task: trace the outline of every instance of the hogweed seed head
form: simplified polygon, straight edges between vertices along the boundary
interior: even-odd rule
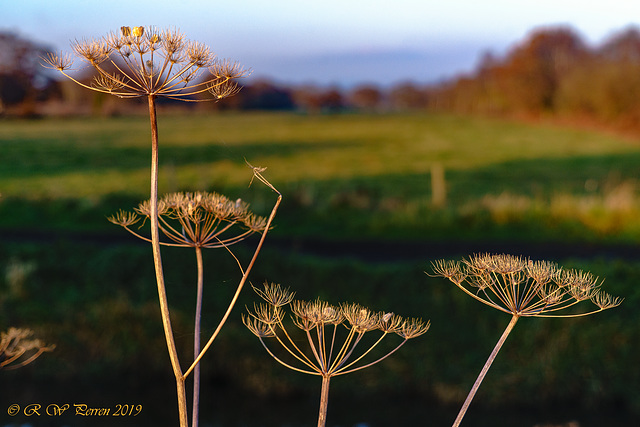
[[[254,291],[264,300],[269,304],[275,307],[280,307],[288,305],[294,299],[295,293],[290,292],[288,288],[282,288],[281,285],[273,283],[269,284],[265,282],[263,290],[255,287],[253,287]]]
[[[121,81],[119,76],[114,74],[109,76],[101,75],[95,76],[93,81],[92,86],[101,90],[102,91],[110,93],[116,92],[125,86],[125,83]]]
[[[257,305],[254,304],[254,313],[249,313],[251,316],[268,325],[274,325],[279,323],[283,320],[284,312],[281,307],[271,305],[269,304],[261,303]]]
[[[397,333],[402,330],[402,327],[405,321],[401,317],[396,315],[393,313],[385,313],[380,316],[378,327],[381,331],[388,333]]]
[[[212,248],[229,246],[238,242],[253,234],[264,231],[268,220],[249,212],[249,205],[239,200],[233,201],[224,196],[217,193],[201,192],[193,193],[170,193],[159,199],[157,205],[160,232],[171,241],[160,244],[171,246]],[[132,231],[129,227],[141,219],[145,219],[151,216],[151,202],[147,200],[140,203],[133,213],[120,212],[113,217],[109,218],[110,222],[122,226],[136,236],[148,241],[150,240]]]
[[[463,272],[459,263],[454,261],[444,260],[438,260],[432,264],[434,271],[436,275],[444,277],[448,279],[454,283],[459,284],[463,282],[467,275]]]
[[[218,60],[209,47],[202,43],[188,40],[178,30],[172,29],[159,30],[154,27],[137,26],[133,27],[122,26],[119,33],[111,32],[100,39],[76,40],[71,43],[73,53],[84,60],[94,69],[98,83],[89,85],[79,81],[67,73],[71,68],[72,62],[69,55],[48,54],[42,58],[45,67],[57,70],[70,79],[86,88],[124,98],[145,96],[162,97],[186,101],[203,101],[209,99],[218,100],[235,94],[241,89],[235,81],[250,74],[234,61]],[[214,98],[203,98],[199,96],[208,92],[212,94]]]
[[[467,397],[453,425],[459,426],[469,406],[499,351],[520,317],[575,317],[588,315],[618,306],[622,301],[601,291],[599,280],[590,273],[577,270],[565,270],[553,263],[545,261],[534,261],[521,257],[509,255],[476,254],[460,262],[448,261],[438,261],[432,264],[435,275],[447,278],[468,295],[481,302],[500,311],[511,314],[511,320],[490,355]],[[597,309],[585,312],[570,312],[566,314],[566,310],[585,300],[590,300],[596,305]],[[419,333],[421,329],[409,323],[405,332],[409,334]]]
[[[364,333],[373,330],[378,329],[379,325],[379,320],[377,316],[368,309],[357,304],[343,304],[341,307],[343,314],[350,326],[352,328],[359,333]]]
[[[229,97],[234,95],[240,92],[241,88],[238,84],[232,81],[227,81],[223,83],[211,84],[207,90],[213,95],[215,99],[221,99]]]
[[[428,320],[426,323],[421,319],[417,319],[413,318],[404,321],[401,326],[400,330],[396,332],[397,334],[405,339],[411,339],[422,335],[428,331],[430,327],[430,323]]]
[[[332,306],[328,303],[318,299],[313,301],[300,301],[296,300],[291,303],[291,309],[294,315],[293,321],[296,326],[304,331],[308,331],[319,326],[340,324],[344,319],[343,314],[340,309]]]
[[[109,222],[126,228],[138,222],[141,219],[134,213],[121,210],[115,215],[107,218]]]
[[[41,58],[44,62],[45,68],[55,69],[61,72],[68,70],[72,67],[73,63],[72,55],[68,54],[56,54],[49,52],[45,56]]]
[[[344,314],[337,308],[324,301],[318,299],[307,304],[307,311],[306,316],[316,325],[336,325],[342,323]]]
[[[264,322],[258,318],[250,315],[243,314],[242,317],[243,324],[255,335],[260,338],[272,338],[277,337],[273,329],[269,324]]]
[[[591,300],[596,305],[602,310],[605,310],[611,308],[616,307],[622,303],[622,299],[618,297],[613,297],[610,295],[603,292],[599,292],[593,296]]]
[[[618,306],[623,299],[613,297],[601,291],[599,280],[590,273],[577,270],[565,270],[553,263],[545,261],[535,261],[510,255],[476,254],[461,262],[445,261],[438,261],[432,264],[435,275],[447,278],[467,294],[489,306],[516,316],[565,317],[583,316]],[[590,299],[599,309],[588,312],[561,314],[556,313]]]
[[[527,275],[537,282],[538,284],[542,286],[554,280],[559,272],[559,268],[556,264],[546,261],[534,261],[528,260],[526,268]]]
[[[243,321],[249,330],[260,339],[263,345],[278,362],[296,371],[327,377],[349,373],[370,366],[383,360],[394,352],[408,340],[420,336],[428,331],[430,324],[419,319],[405,319],[393,313],[385,312],[377,313],[358,304],[342,304],[337,307],[319,299],[308,301],[291,300],[292,295],[277,285],[265,283],[263,290],[254,288],[257,294],[269,304],[254,305],[254,311],[243,317]],[[389,334],[394,334],[402,338],[402,342],[394,349],[372,362],[364,364],[360,362]],[[290,305],[292,323],[305,334],[310,347],[307,353],[298,346],[299,341],[288,332],[284,324],[284,316],[279,312],[274,314],[273,310],[281,310],[286,305]],[[263,338],[274,338],[300,366],[283,361],[270,350]],[[381,331],[382,335],[367,348],[362,348],[358,356],[355,351],[364,334],[376,330]],[[345,330],[340,325],[345,326],[348,332],[338,333]]]

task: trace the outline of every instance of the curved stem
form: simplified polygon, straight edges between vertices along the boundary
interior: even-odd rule
[[[200,246],[196,246],[197,272],[197,290],[195,315],[194,334],[194,359],[197,358],[200,352],[201,315],[202,309],[203,287],[203,270],[202,249]],[[193,396],[192,427],[197,427],[198,425],[199,402],[200,386],[200,366],[199,363],[194,367]]]
[[[207,351],[217,336],[230,315],[235,304],[247,279],[249,274],[253,267],[261,250],[267,234],[280,204],[282,200],[282,195],[269,184],[272,189],[278,193],[278,197],[269,217],[264,230],[254,253],[238,285],[235,293],[216,329],[211,336],[197,357],[188,369],[187,369],[182,377],[185,379],[192,371]]]
[[[170,359],[176,381],[180,427],[188,427],[185,381],[180,366],[172,328],[163,272],[159,238],[158,217],[158,208],[157,204],[158,194],[158,136],[155,97],[149,94],[148,99],[151,126],[152,142],[151,180],[150,199],[150,217],[152,248],[160,308],[164,332]]]
[[[486,362],[482,370],[476,380],[461,409],[453,425],[453,427],[459,426],[464,416],[483,380],[497,355],[502,346],[519,318],[520,317],[514,314],[510,322],[503,333]]]

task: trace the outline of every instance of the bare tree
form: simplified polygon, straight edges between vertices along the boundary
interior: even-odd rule
[[[47,76],[47,72],[39,64],[40,58],[50,52],[47,48],[37,44],[14,33],[8,32],[0,32],[0,115],[5,111],[6,107],[20,104],[24,104],[23,113],[27,114],[32,113],[38,96],[48,93],[45,89],[53,85],[53,80]]]

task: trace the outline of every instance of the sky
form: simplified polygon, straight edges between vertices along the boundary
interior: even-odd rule
[[[215,0],[111,0],[102,2],[83,0],[0,0],[0,31],[11,31],[56,50],[69,51],[69,42],[75,39],[98,38],[123,26],[152,25],[162,28],[179,28],[187,38],[205,43],[220,57],[239,61],[244,67],[252,69],[252,79],[267,78],[285,84],[310,84],[348,86],[367,83],[389,86],[402,82],[433,83],[473,70],[480,56],[488,51],[501,55],[537,27],[570,26],[588,43],[599,44],[614,33],[640,22],[640,0],[583,1],[569,0],[327,0],[320,1],[260,0],[219,1]]]

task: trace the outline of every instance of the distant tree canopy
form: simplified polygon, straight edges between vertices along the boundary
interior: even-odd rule
[[[629,28],[613,36],[598,47],[589,47],[573,29],[563,27],[539,29],[533,32],[501,58],[488,53],[482,57],[476,70],[470,75],[459,77],[448,82],[426,88],[427,108],[470,113],[483,113],[505,115],[571,114],[603,120],[632,123],[640,118],[640,31],[635,28]]]
[[[10,32],[0,32],[0,115],[6,106],[21,104],[27,104],[31,105],[42,98],[41,94],[45,94],[53,81],[47,77],[46,69],[40,66],[40,57],[47,53],[47,49],[17,35]]]
[[[265,79],[241,82],[244,86],[240,94],[222,103],[212,104],[217,109],[268,110],[299,110],[311,113],[332,113],[346,110],[373,111],[401,111],[412,110],[443,111],[472,114],[536,116],[541,115],[571,115],[589,118],[617,125],[640,127],[640,58],[640,30],[634,27],[624,29],[597,46],[589,46],[573,28],[561,27],[537,28],[503,55],[486,52],[480,56],[478,64],[473,72],[436,84],[399,83],[384,89],[370,83],[346,89],[335,86],[325,87],[312,85],[292,86],[276,84]],[[40,66],[40,57],[47,52],[45,48],[12,33],[0,32],[0,112],[15,105],[26,105],[28,112],[36,102],[56,98],[58,103],[67,106],[66,110],[57,105],[53,110],[114,114],[126,107],[118,100],[108,103],[97,97],[90,97],[78,88],[74,91],[59,82],[49,79],[45,69]],[[77,77],[90,83],[92,75]]]

